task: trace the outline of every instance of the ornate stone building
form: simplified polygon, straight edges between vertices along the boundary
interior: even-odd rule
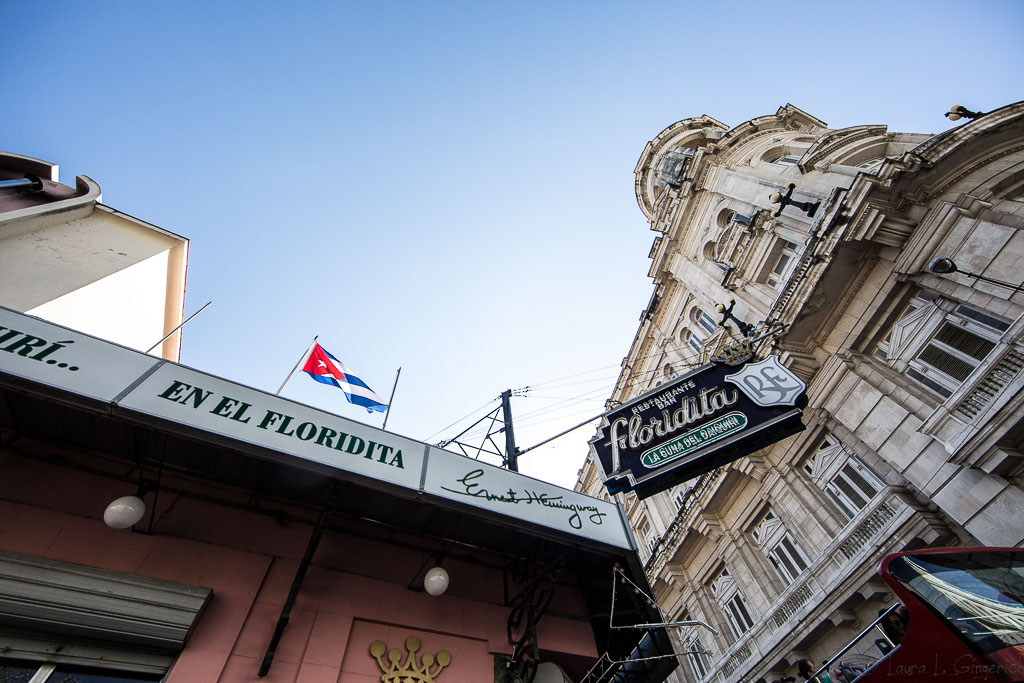
[[[739,335],[733,322],[722,327],[715,305],[736,301],[734,313],[741,321],[787,324],[784,333],[761,343],[759,355],[774,353],[808,385],[805,431],[646,500],[618,493],[638,539],[654,594],[669,619],[704,621],[717,632],[699,627],[676,630],[677,646],[686,662],[675,674],[685,681],[750,681],[797,674],[797,660],[827,660],[894,602],[875,572],[882,555],[903,549],[941,545],[1018,546],[1024,539],[1024,477],[1024,293],[1024,103],[1017,102],[933,136],[890,133],[883,124],[836,129],[791,105],[731,128],[707,116],[681,120],[662,131],[644,150],[635,171],[637,200],[656,234],[650,254],[654,289],[608,405],[624,402],[700,365]],[[604,497],[600,469],[591,456],[581,471],[577,488]],[[882,653],[872,644],[846,653],[848,662],[868,664]],[[954,272],[936,272],[928,266],[940,256],[956,263]],[[793,183],[788,206],[770,202],[770,194],[784,195]]]

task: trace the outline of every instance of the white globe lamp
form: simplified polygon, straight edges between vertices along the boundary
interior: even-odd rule
[[[447,571],[440,566],[436,566],[427,571],[424,577],[424,588],[429,595],[434,596],[438,596],[444,593],[447,589],[449,585],[449,576]]]
[[[132,527],[140,521],[145,514],[146,507],[144,501],[136,495],[119,497],[108,505],[104,513],[104,522],[113,529],[124,529]]]

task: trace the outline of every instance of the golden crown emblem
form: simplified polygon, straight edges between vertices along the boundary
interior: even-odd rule
[[[732,366],[740,365],[753,357],[753,346],[752,341],[748,339],[744,339],[736,344],[724,347],[716,355],[712,356],[710,360]]]
[[[451,657],[449,652],[445,650],[440,650],[435,657],[431,652],[424,652],[421,658],[422,666],[416,662],[416,653],[420,648],[421,642],[417,636],[411,636],[404,641],[408,654],[403,665],[398,664],[402,658],[402,652],[395,647],[386,653],[390,664],[385,664],[382,657],[387,649],[386,644],[379,640],[373,642],[370,646],[370,653],[376,660],[383,674],[381,678],[382,683],[435,683],[437,677],[445,667],[451,663]],[[437,668],[431,671],[436,661]]]

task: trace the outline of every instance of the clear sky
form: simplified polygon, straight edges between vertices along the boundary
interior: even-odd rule
[[[733,127],[790,102],[835,127],[886,123],[893,132],[939,132],[952,125],[941,115],[956,103],[984,111],[1024,98],[1024,1],[896,2],[503,2],[23,2],[0,0],[0,148],[60,164],[63,183],[85,174],[100,184],[105,204],[190,239],[186,316],[212,299],[213,304],[184,328],[182,363],[251,386],[274,392],[314,337],[387,399],[399,365],[402,371],[387,428],[430,443],[453,435],[492,408],[503,389],[533,388],[511,400],[517,444],[528,447],[601,411],[652,291],[647,255],[654,238],[635,202],[633,169],[647,141],[676,120],[705,113]],[[589,426],[522,456],[521,471],[570,487],[585,457]],[[297,374],[282,395],[380,427],[381,416],[347,404],[342,393]]]

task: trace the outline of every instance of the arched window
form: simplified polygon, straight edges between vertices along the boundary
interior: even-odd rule
[[[776,144],[763,152],[760,156],[758,160],[762,163],[774,164],[778,166],[796,166],[810,146],[802,143],[796,144],[791,140],[780,144]]]
[[[715,252],[716,248],[716,241],[708,241],[704,246],[702,252],[705,259],[709,261],[716,261],[716,256]]]
[[[684,330],[684,341],[695,350],[698,354],[701,352],[704,340],[704,338],[689,329]]]
[[[690,316],[691,327],[684,330],[682,340],[700,354],[702,350],[704,342],[717,330],[717,325],[716,321],[699,307],[691,309]]]
[[[715,320],[702,309],[694,309],[693,314],[694,322],[696,323],[706,331],[708,335],[713,334],[717,328],[717,324]]]

